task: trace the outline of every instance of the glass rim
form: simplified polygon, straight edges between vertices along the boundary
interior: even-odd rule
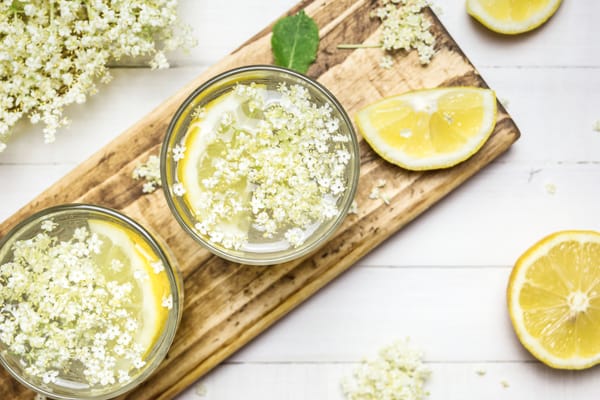
[[[202,245],[214,254],[226,260],[242,264],[253,265],[273,265],[297,259],[307,255],[321,246],[323,242],[330,238],[342,223],[347,215],[356,194],[360,173],[360,155],[357,135],[351,120],[344,108],[336,98],[325,86],[313,79],[301,73],[284,67],[262,64],[255,64],[238,67],[224,71],[207,80],[191,92],[176,110],[167,128],[166,134],[161,147],[160,162],[161,186],[171,213],[180,225],[194,240]],[[167,154],[170,148],[169,143],[171,138],[176,132],[175,127],[191,103],[201,94],[224,79],[239,74],[257,71],[263,71],[287,74],[299,80],[321,92],[332,105],[343,121],[349,132],[353,162],[349,167],[351,173],[348,191],[348,200],[343,205],[334,222],[322,233],[320,238],[315,239],[307,245],[300,247],[298,251],[291,250],[283,254],[270,257],[252,257],[236,255],[218,247],[203,238],[190,226],[184,221],[176,207],[168,185],[167,172]],[[262,253],[249,253],[259,255]]]
[[[162,244],[145,228],[133,219],[114,209],[97,205],[84,203],[73,203],[53,206],[39,210],[21,221],[8,231],[0,241],[0,250],[24,228],[31,224],[43,219],[49,215],[70,211],[95,212],[118,220],[130,227],[148,243],[164,265],[171,288],[176,290],[177,294],[173,293],[173,309],[171,314],[176,316],[174,329],[168,329],[168,318],[165,327],[156,345],[155,356],[141,371],[134,379],[122,386],[115,386],[115,390],[96,395],[92,395],[83,397],[75,391],[70,395],[60,394],[47,390],[28,380],[8,364],[4,355],[0,353],[0,365],[14,378],[27,388],[50,398],[61,400],[75,400],[79,399],[94,400],[108,400],[129,392],[146,380],[162,363],[174,339],[183,305],[180,301],[181,289],[178,284],[174,262],[164,249]],[[72,389],[65,388],[66,393]]]

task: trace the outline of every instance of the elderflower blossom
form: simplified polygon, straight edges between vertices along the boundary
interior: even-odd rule
[[[342,382],[342,389],[347,400],[420,400],[429,394],[424,388],[425,383],[432,372],[424,365],[422,352],[411,346],[407,340],[399,341],[380,350],[377,358],[362,362],[353,372],[352,376],[345,378]]]
[[[194,393],[199,397],[204,397],[207,395],[208,391],[206,385],[202,382],[198,382],[195,386],[195,388]]]
[[[382,31],[380,41],[382,48],[390,52],[417,50],[421,64],[425,65],[429,63],[434,54],[435,38],[430,31],[431,23],[422,11],[430,4],[427,0],[381,0],[381,6],[372,12],[372,16],[379,18],[382,22]],[[388,56],[384,56],[381,63],[384,68],[391,68],[392,59]]]
[[[52,234],[57,225],[52,220],[45,220],[41,224],[39,233],[29,239],[15,241],[11,247],[12,257],[0,265],[0,305],[0,341],[8,353],[18,357],[26,373],[39,379],[46,384],[55,383],[62,373],[72,374],[74,370],[79,372],[83,381],[93,387],[111,385],[118,381],[122,383],[130,381],[145,363],[142,359],[145,349],[134,342],[126,332],[137,328],[136,313],[132,309],[133,287],[131,283],[112,280],[104,273],[96,257],[104,243],[95,233],[91,234],[86,227],[77,227],[69,238],[61,228],[61,237]],[[133,360],[134,369],[117,371],[115,365],[120,360]]]
[[[380,191],[379,187],[373,187],[368,197],[370,198],[368,199],[374,200],[379,199],[380,195]]]
[[[142,188],[143,193],[150,193],[154,192],[157,188],[161,186],[160,167],[160,162],[158,156],[152,154],[148,159],[146,163],[142,163],[135,168],[132,174],[132,178],[135,180],[144,179],[145,181]]]
[[[177,162],[178,161],[182,160],[184,158],[186,149],[185,145],[181,144],[180,145],[176,145],[172,150],[173,160]]]
[[[391,204],[391,199],[389,195],[386,193],[382,193],[380,189],[384,188],[387,183],[388,182],[384,179],[378,179],[376,182],[369,195],[369,199],[374,200],[380,199],[381,200],[387,205]]]
[[[339,214],[338,201],[346,191],[348,183],[346,173],[351,157],[348,145],[350,138],[340,130],[340,122],[334,115],[330,104],[316,105],[305,86],[280,84],[275,92],[252,83],[237,85],[230,95],[238,98],[240,107],[237,111],[225,111],[209,119],[217,122],[207,141],[206,147],[221,149],[202,162],[203,177],[199,183],[199,191],[194,189],[195,200],[192,206],[197,219],[195,229],[213,243],[229,249],[239,249],[248,243],[249,233],[271,240],[285,240],[292,247],[300,247],[308,237],[311,226],[333,219]],[[171,188],[176,197],[186,195],[186,190],[182,183],[174,182]],[[233,221],[247,221],[249,227],[244,229],[232,229]],[[196,115],[206,115],[209,111],[202,109]],[[274,96],[278,101],[265,101],[270,96]],[[209,175],[203,171],[213,171]]]
[[[112,79],[107,65],[109,61],[128,57],[151,56],[150,67],[155,68],[167,68],[168,64],[164,52],[180,48],[188,49],[196,44],[190,36],[191,28],[178,23],[176,0],[137,0],[119,1],[97,0],[78,1],[64,0],[35,1],[29,0],[7,0],[0,2],[0,105],[0,152],[6,148],[6,142],[11,134],[11,129],[20,119],[28,117],[32,124],[42,122],[45,143],[53,142],[58,128],[67,124],[68,120],[63,114],[64,108],[73,103],[84,103],[88,95],[93,95],[98,91],[97,82],[106,83]]]
[[[353,200],[349,209],[348,212],[349,215],[358,215],[359,208],[356,200]]]
[[[59,225],[52,220],[50,219],[48,220],[44,220],[41,224],[41,228],[43,231],[50,232],[51,232]]]
[[[391,69],[394,63],[392,57],[388,55],[384,55],[380,61],[380,67],[384,69]]]

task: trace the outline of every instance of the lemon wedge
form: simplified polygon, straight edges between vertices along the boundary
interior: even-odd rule
[[[591,231],[562,231],[546,237],[526,251],[518,260],[511,274],[507,290],[508,308],[515,332],[523,345],[538,359],[551,367],[563,369],[584,369],[600,363],[600,233]]]
[[[462,162],[478,151],[492,133],[496,119],[496,98],[493,90],[471,87],[453,87],[415,91],[383,99],[359,111],[355,117],[360,132],[376,153],[389,162],[410,170],[425,170],[447,168]]]
[[[506,34],[517,34],[530,31],[540,26],[544,23],[556,12],[560,5],[562,0],[467,0],[467,12],[489,29],[496,32]]]
[[[163,331],[169,314],[169,309],[162,304],[163,300],[171,296],[169,280],[164,271],[155,270],[153,264],[161,262],[143,238],[132,231],[115,223],[97,219],[92,219],[87,222],[91,232],[97,234],[102,243],[100,254],[94,256],[98,265],[104,266],[103,271],[107,281],[114,280],[121,283],[126,282],[132,282],[135,288],[132,295],[131,311],[133,315],[137,316],[138,328],[133,340],[144,349],[144,355],[151,350]],[[122,266],[118,269],[113,269],[109,267],[114,259]]]

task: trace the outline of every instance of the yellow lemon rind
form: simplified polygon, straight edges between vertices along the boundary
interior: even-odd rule
[[[507,23],[498,22],[495,18],[491,16],[479,5],[478,0],[467,0],[467,13],[478,21],[488,29],[494,32],[507,35],[516,35],[534,30],[546,23],[556,12],[562,3],[562,0],[550,0],[547,9],[539,13],[533,18],[525,23],[521,22]]]
[[[519,302],[519,293],[525,282],[525,274],[527,270],[527,266],[540,257],[547,254],[549,250],[565,240],[572,240],[584,242],[594,241],[600,244],[600,232],[588,230],[567,230],[553,233],[540,240],[526,251],[517,261],[510,275],[507,290],[507,305],[510,319],[520,343],[538,360],[548,366],[556,369],[573,370],[582,370],[600,364],[600,353],[593,357],[584,358],[574,357],[563,359],[553,355],[543,347],[539,343],[524,327],[523,316]]]

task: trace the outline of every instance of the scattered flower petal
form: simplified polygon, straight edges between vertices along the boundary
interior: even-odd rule
[[[144,179],[146,181],[143,185],[142,192],[145,193],[151,193],[155,191],[157,187],[161,187],[160,166],[160,161],[157,155],[151,155],[148,159],[146,163],[142,163],[135,168],[132,174],[133,179],[136,180]]]

